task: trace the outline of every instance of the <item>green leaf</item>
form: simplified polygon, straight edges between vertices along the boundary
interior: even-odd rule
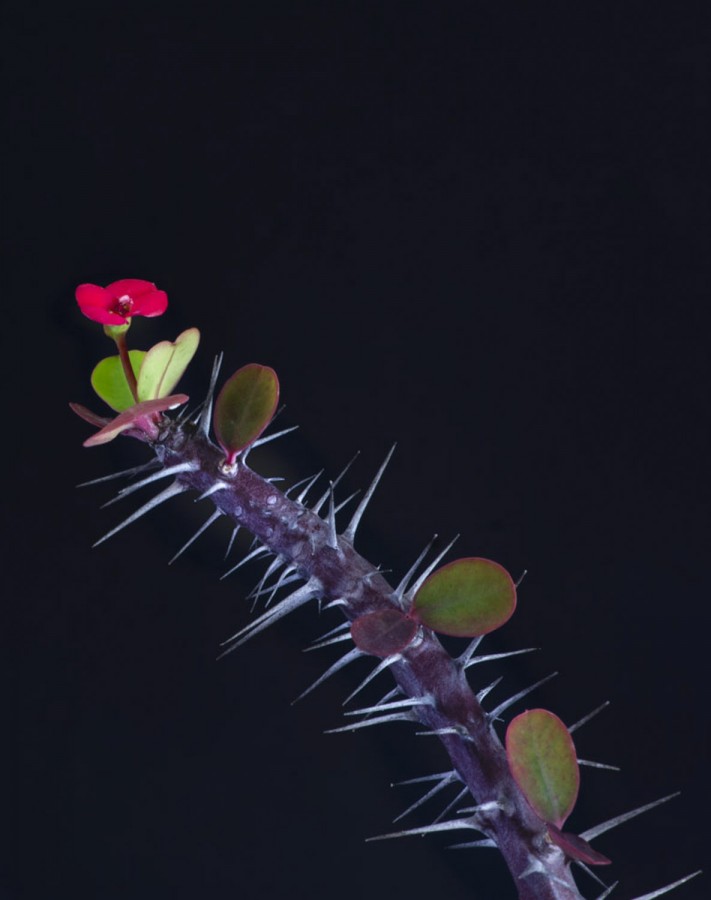
[[[454,636],[471,637],[486,634],[498,628],[506,622],[513,613],[516,605],[516,587],[508,572],[500,565],[488,559],[476,558],[463,558],[450,563],[433,573],[424,583],[415,597],[412,614],[418,621],[437,632]]]
[[[197,328],[190,328],[179,335],[174,342],[163,341],[155,345],[146,353],[138,375],[138,395],[139,401],[158,399],[169,395],[184,373],[197,350],[201,334]]]
[[[91,375],[91,384],[98,396],[117,412],[122,412],[132,406],[135,402],[128,385],[119,355],[103,359],[96,366]],[[145,351],[131,350],[129,355],[133,371],[137,376],[146,355]]]
[[[515,780],[534,811],[547,823],[551,823],[560,829],[574,807],[578,794],[580,777],[576,751],[568,729],[558,717],[545,709],[535,709],[524,712],[512,720],[508,727],[506,735],[506,750],[510,769]]]
[[[256,440],[272,419],[278,402],[279,392],[279,384],[277,376],[273,369],[257,364],[250,364],[241,368],[231,376],[222,388],[216,400],[213,418],[214,430],[218,441],[225,452],[228,464],[233,464],[236,455]]]

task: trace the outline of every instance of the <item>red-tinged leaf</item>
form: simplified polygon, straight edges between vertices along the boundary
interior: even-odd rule
[[[582,838],[572,833],[560,831],[556,826],[549,823],[548,830],[551,841],[561,848],[569,858],[578,860],[589,865],[609,865],[612,861],[608,858],[591,847],[589,843]]]
[[[150,400],[139,403],[121,413],[83,443],[86,448],[106,443],[112,440],[124,431],[134,428],[144,432],[149,436],[153,437],[157,431],[153,418],[156,414],[181,405],[187,402],[189,397],[183,394],[177,394],[165,398]]]
[[[80,404],[76,403],[68,403],[73,412],[85,421],[92,425],[100,428],[109,423],[111,419],[107,417],[102,417]]]
[[[384,658],[401,651],[410,644],[417,630],[417,624],[411,619],[395,609],[383,609],[360,617],[351,624],[351,635],[356,646],[363,652]]]
[[[489,633],[504,624],[513,614],[516,604],[516,587],[510,575],[502,566],[488,559],[476,558],[463,558],[450,563],[434,572],[423,584],[415,597],[412,614],[415,619],[437,632],[453,636],[472,637]]]
[[[576,752],[571,736],[563,722],[551,712],[543,709],[534,709],[522,713],[510,722],[506,735],[506,750],[510,769],[515,780],[534,811],[546,822],[560,828],[571,813],[577,799],[580,778]]]
[[[213,418],[213,424],[216,437],[226,456],[228,464],[232,464],[239,453],[255,441],[271,421],[277,406],[279,395],[279,383],[275,371],[269,367],[256,364],[250,364],[241,368],[231,376],[222,388],[216,400]]]

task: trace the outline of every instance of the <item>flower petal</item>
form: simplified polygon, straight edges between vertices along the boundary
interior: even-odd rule
[[[146,280],[128,278],[130,279],[122,279],[111,283],[106,286],[106,290],[114,297],[119,297],[127,295],[136,300],[142,295],[156,290],[155,284]]]
[[[141,315],[147,317],[155,317],[163,314],[167,307],[168,301],[166,292],[159,290],[154,290],[149,293],[144,294],[134,298],[134,302],[132,315]]]
[[[114,297],[108,290],[97,285],[87,283],[78,286],[75,293],[76,299],[82,313],[88,318],[103,324],[119,325],[126,324],[128,319],[109,310],[114,301]]]

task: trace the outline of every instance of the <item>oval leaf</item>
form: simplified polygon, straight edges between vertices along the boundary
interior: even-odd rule
[[[255,441],[270,422],[275,412],[279,396],[279,384],[277,376],[272,368],[256,364],[250,364],[243,367],[233,374],[223,386],[216,400],[213,419],[214,430],[218,441],[226,455],[228,464],[232,464],[238,453]]]
[[[486,634],[498,628],[506,622],[513,613],[516,605],[516,587],[508,572],[500,565],[490,560],[479,558],[464,558],[448,564],[436,571],[423,583],[414,600],[413,614],[416,619],[433,630],[448,635],[470,637]]]
[[[512,720],[508,727],[506,735],[506,750],[510,769],[515,780],[532,808],[544,821],[560,828],[570,814],[575,804],[579,788],[579,771],[575,748],[568,729],[559,718],[547,710],[535,709],[524,712]]]
[[[356,647],[366,653],[384,658],[401,651],[410,644],[417,630],[417,624],[411,619],[395,609],[383,609],[360,617],[351,624],[351,635]]]
[[[557,827],[549,823],[548,830],[551,841],[561,848],[569,858],[578,860],[589,865],[611,865],[611,860],[591,847],[589,843],[582,838],[572,833],[560,831]]]
[[[117,412],[122,412],[130,407],[136,402],[130,390],[120,358],[116,355],[101,360],[94,369],[91,375],[91,385],[100,398]],[[146,351],[130,350],[129,355],[134,374],[138,375],[143,361],[146,355]]]
[[[166,341],[159,342],[146,353],[138,375],[138,393],[139,401],[158,399],[169,395],[184,373],[196,352],[201,337],[198,328],[190,328],[179,335],[174,342]]]

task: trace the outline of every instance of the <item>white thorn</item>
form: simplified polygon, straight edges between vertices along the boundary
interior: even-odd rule
[[[174,482],[153,498],[146,503],[130,516],[121,523],[98,540],[93,546],[96,547],[161,504],[171,498],[181,493],[185,492],[187,488],[177,482]]]
[[[608,764],[606,764],[578,758],[577,761],[579,765],[585,766],[593,768],[601,769],[618,772],[621,771],[620,767]]]
[[[338,538],[336,529],[335,508],[334,485],[331,481],[329,492],[329,505],[328,514],[326,520],[326,524],[328,529],[327,540],[327,545],[333,549],[338,549]]]
[[[429,695],[424,697],[410,698],[403,700],[390,703],[381,703],[373,706],[351,711],[347,711],[343,714],[347,716],[366,715],[376,712],[412,707],[423,706],[432,706],[432,699]]]
[[[438,832],[464,829],[468,829],[480,831],[483,830],[479,826],[474,824],[475,817],[465,819],[451,820],[430,825],[382,835],[366,839],[369,842],[407,836],[422,835]]]
[[[112,505],[118,501],[147,485],[157,480],[187,471],[193,470],[197,467],[191,463],[182,463],[174,466],[163,469],[119,491],[116,497],[113,498],[102,506],[102,509]]]
[[[389,656],[382,660],[373,670],[343,702],[344,706],[381,672],[402,659],[400,652]]]
[[[458,780],[458,775],[454,772],[448,772],[441,777],[436,785],[429,790],[421,797],[401,813],[393,820],[393,824],[397,822],[418,808],[445,788],[450,784]],[[404,783],[413,783],[422,779],[415,779],[409,782],[401,782]]]
[[[194,502],[198,502],[202,500],[207,498],[217,492],[227,489],[229,486],[225,482],[219,481],[212,485],[196,498]]]
[[[259,546],[246,555],[243,559],[228,571],[221,576],[219,580],[223,580],[236,571],[242,566],[253,559],[261,555],[269,554],[270,550],[264,546]]]
[[[435,568],[441,560],[449,551],[458,539],[460,535],[456,535],[452,540],[428,566],[419,577],[413,586],[407,591],[406,598],[410,599],[414,599],[419,589],[429,575]]]
[[[496,708],[487,714],[489,719],[492,721],[497,718],[510,707],[536,689],[558,675],[558,672],[554,672],[499,704]]]
[[[400,603],[409,584],[425,558],[432,548],[438,536],[439,535],[435,534],[399,583],[394,592],[395,599]]]
[[[431,781],[440,780],[445,778],[454,780],[460,777],[456,770],[448,770],[450,771],[417,777],[393,783],[391,787],[424,783]]]
[[[574,724],[568,727],[568,732],[572,734],[576,730],[588,722],[600,712],[610,705],[610,701],[606,701]]]
[[[417,720],[411,715],[403,713],[397,713],[376,718],[368,719],[355,723],[351,723],[345,726],[324,731],[325,734],[331,734],[356,730],[372,726],[390,722],[413,722]]]
[[[307,652],[313,649],[317,649],[321,646],[324,646],[323,641],[327,641],[331,637],[349,629],[351,623],[347,621],[340,624],[319,637],[307,648],[303,652]]]
[[[261,437],[254,441],[251,448],[254,449],[265,444],[278,439],[298,429],[299,425],[295,425],[282,430],[273,434],[268,435],[264,437]]]
[[[123,477],[129,477],[155,468],[160,465],[157,459],[152,459],[147,463],[103,476],[78,484],[77,487],[93,486],[94,485]]]
[[[486,656],[475,657],[464,664],[461,668],[465,669],[476,664],[515,656],[532,652],[539,650],[541,648],[526,648],[519,650],[492,654],[484,655]]]
[[[620,881],[616,881],[611,885],[600,895],[595,900],[606,900],[618,885]]]
[[[230,553],[234,543],[236,536],[240,529],[240,525],[235,525],[231,534],[225,554],[224,559],[227,559]]]
[[[211,514],[211,515],[178,551],[169,561],[167,565],[170,565],[179,558],[182,553],[214,522],[221,516],[224,515],[222,511],[218,509]]]
[[[486,635],[480,635],[473,638],[462,654],[456,659],[456,663],[463,669],[469,664],[469,660],[473,657],[476,651]]]
[[[463,739],[472,741],[471,737],[463,726],[449,726],[421,732],[416,732],[416,736],[432,736],[455,735]]]
[[[676,792],[648,804],[637,808],[631,811],[617,816],[581,833],[580,837],[587,841],[590,841],[609,830],[678,796],[680,792]]]
[[[658,890],[634,898],[634,900],[652,900],[667,893],[702,873],[702,870],[698,870],[681,879]]]
[[[333,644],[340,643],[352,640],[350,633],[341,634],[316,644],[311,645],[303,650],[303,652],[309,652],[313,650],[320,649]],[[350,622],[345,624],[349,626]]]
[[[281,556],[277,555],[270,563],[254,589],[247,594],[247,599],[252,599],[256,600],[261,594],[266,581],[280,566],[284,564],[284,560]]]
[[[323,494],[312,508],[312,512],[318,514],[323,505],[328,499],[332,489],[335,489],[346,474],[361,452],[357,451],[353,457],[346,465],[333,482],[327,491]]]
[[[476,699],[480,704],[490,692],[503,680],[503,676],[499,676],[499,677],[487,686],[479,691],[476,695]]]
[[[496,848],[497,844],[491,839],[488,838],[472,842],[450,845],[447,849],[462,849],[485,848]]]
[[[268,598],[265,602],[265,608],[269,607],[279,589],[300,580],[303,580],[301,575],[299,575],[293,567],[287,566],[281,574],[279,578],[272,588]]]
[[[457,805],[469,792],[469,788],[465,786],[465,787],[461,789],[455,797],[439,814],[434,820],[435,823],[439,821]]]
[[[577,860],[573,860],[574,864],[586,872],[586,874],[604,888],[607,889],[608,885],[588,866],[580,860],[575,859]]]
[[[361,519],[394,452],[396,444],[394,444],[390,450],[354,513],[348,525],[343,533],[344,538],[352,543],[357,529]]]
[[[310,479],[304,488],[298,496],[295,501],[296,503],[301,504],[305,498],[308,492],[318,479],[321,475],[323,473],[323,469],[317,473],[313,476]]]
[[[198,430],[206,437],[208,436],[212,417],[213,400],[217,380],[223,359],[223,354],[221,351],[215,358],[212,369],[207,394],[197,424]]]
[[[301,700],[324,682],[330,677],[351,662],[361,657],[367,655],[355,647],[338,660],[312,684],[293,701],[292,705]]]
[[[228,649],[221,654],[220,658],[256,635],[263,630],[309,601],[315,596],[321,586],[317,579],[311,579],[301,587],[280,601],[278,605],[264,613],[248,625],[222,643],[221,646],[230,645]]]
[[[347,604],[347,600],[343,598],[339,598],[334,600],[323,606],[324,611],[335,607],[346,606]]]

